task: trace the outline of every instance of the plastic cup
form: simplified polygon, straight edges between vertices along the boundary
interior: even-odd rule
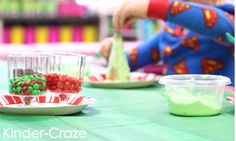
[[[85,63],[85,55],[78,54],[72,53],[64,53],[58,52],[50,55],[49,68],[49,73],[47,73],[46,77],[48,89],[51,93],[58,94],[63,102],[69,95],[74,94],[79,94],[81,90],[81,88],[83,77],[83,71]]]
[[[22,97],[26,105],[32,104],[31,103],[32,99],[36,96],[43,95],[46,91],[46,80],[45,75],[48,69],[48,56],[42,54],[38,54],[33,52],[27,52],[25,53],[12,53],[8,54],[7,58],[8,68],[9,92],[14,95],[18,95]]]
[[[171,75],[165,76],[160,78],[160,83],[165,85],[167,100],[169,111],[171,114],[183,116],[207,116],[216,115],[220,113],[221,112],[224,94],[224,86],[230,84],[231,82],[229,78],[224,76],[216,75],[198,75],[192,74],[194,75]]]

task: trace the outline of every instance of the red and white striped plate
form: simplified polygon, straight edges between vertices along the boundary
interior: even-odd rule
[[[157,81],[159,80],[160,76],[154,74],[146,73],[130,73],[130,81],[126,82],[112,81],[106,79],[106,74],[100,74],[88,76],[89,77],[85,78],[84,82],[94,87],[107,88],[133,88],[146,87],[152,85]]]
[[[67,101],[61,101],[59,96],[52,95],[48,95],[35,97],[32,101],[30,105],[25,105],[23,97],[17,96],[7,95],[3,95],[1,96],[0,97],[0,112],[4,113],[17,114],[39,115],[64,115],[77,113],[84,109],[86,107],[91,104],[93,104],[97,101],[94,98],[75,95],[71,95],[65,100]]]

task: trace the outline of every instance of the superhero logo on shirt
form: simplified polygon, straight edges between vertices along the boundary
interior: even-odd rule
[[[199,50],[199,41],[197,36],[192,36],[190,37],[189,37],[181,41],[180,44],[182,46],[186,46],[191,48],[195,51]]]
[[[188,67],[187,69],[186,61],[185,60],[181,60],[176,64],[174,65],[173,69],[176,74],[188,74],[189,72]]]
[[[204,14],[205,24],[207,28],[212,28],[216,23],[218,19],[218,15],[216,11],[209,9],[202,8],[203,16]]]
[[[137,65],[137,59],[138,49],[135,48],[133,49],[128,52],[130,56],[131,64],[133,67]]]
[[[164,26],[164,30],[173,36],[177,37],[181,37],[184,36],[184,29],[182,27],[178,26],[177,25],[175,29],[173,29],[168,26]]]
[[[164,55],[168,56],[172,54],[173,52],[171,46],[167,45],[166,45],[163,50]]]
[[[224,66],[224,62],[219,60],[207,58],[206,58],[202,60],[201,63],[203,71],[205,74],[209,74],[219,70],[223,68]]]
[[[171,11],[170,12],[171,16],[174,16],[183,12],[186,11],[191,8],[191,6],[186,4],[181,3],[177,1],[174,1],[171,5],[171,9],[170,7]]]
[[[225,12],[225,14],[232,23],[234,24],[234,15],[228,14],[230,13]]]
[[[155,48],[151,48],[151,56],[153,63],[157,63],[160,59],[160,54],[157,49],[158,48],[153,47]]]

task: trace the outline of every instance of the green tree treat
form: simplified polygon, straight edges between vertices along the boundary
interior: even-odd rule
[[[126,58],[123,46],[123,40],[121,35],[119,34],[121,33],[115,33],[114,36],[113,46],[112,46],[110,58],[109,57],[108,71],[107,76],[108,80],[115,81],[125,82],[129,81],[129,77],[130,69],[128,65],[128,62]]]

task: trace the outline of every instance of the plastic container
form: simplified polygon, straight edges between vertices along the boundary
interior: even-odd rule
[[[227,77],[222,76],[218,75],[168,75],[170,76],[165,76],[160,78],[160,83],[165,85],[167,100],[169,111],[171,114],[183,116],[207,116],[216,115],[220,113],[221,112],[224,94],[224,86],[230,84],[231,82],[229,78]]]
[[[47,73],[48,67],[48,56],[46,55],[29,52],[27,53],[14,53],[8,54],[7,58],[8,68],[8,78],[9,90],[10,94],[22,96],[25,101],[25,104],[30,104],[33,97],[44,94],[45,93],[47,88],[45,74]]]
[[[85,63],[85,56],[80,54],[68,53],[62,53],[58,52],[60,53],[54,53],[50,55],[49,72],[46,76],[46,80],[48,88],[49,91],[56,94],[60,94],[60,95],[62,99],[60,100],[65,100],[66,97],[71,94],[79,94],[81,90],[81,88],[83,77],[83,71]]]

